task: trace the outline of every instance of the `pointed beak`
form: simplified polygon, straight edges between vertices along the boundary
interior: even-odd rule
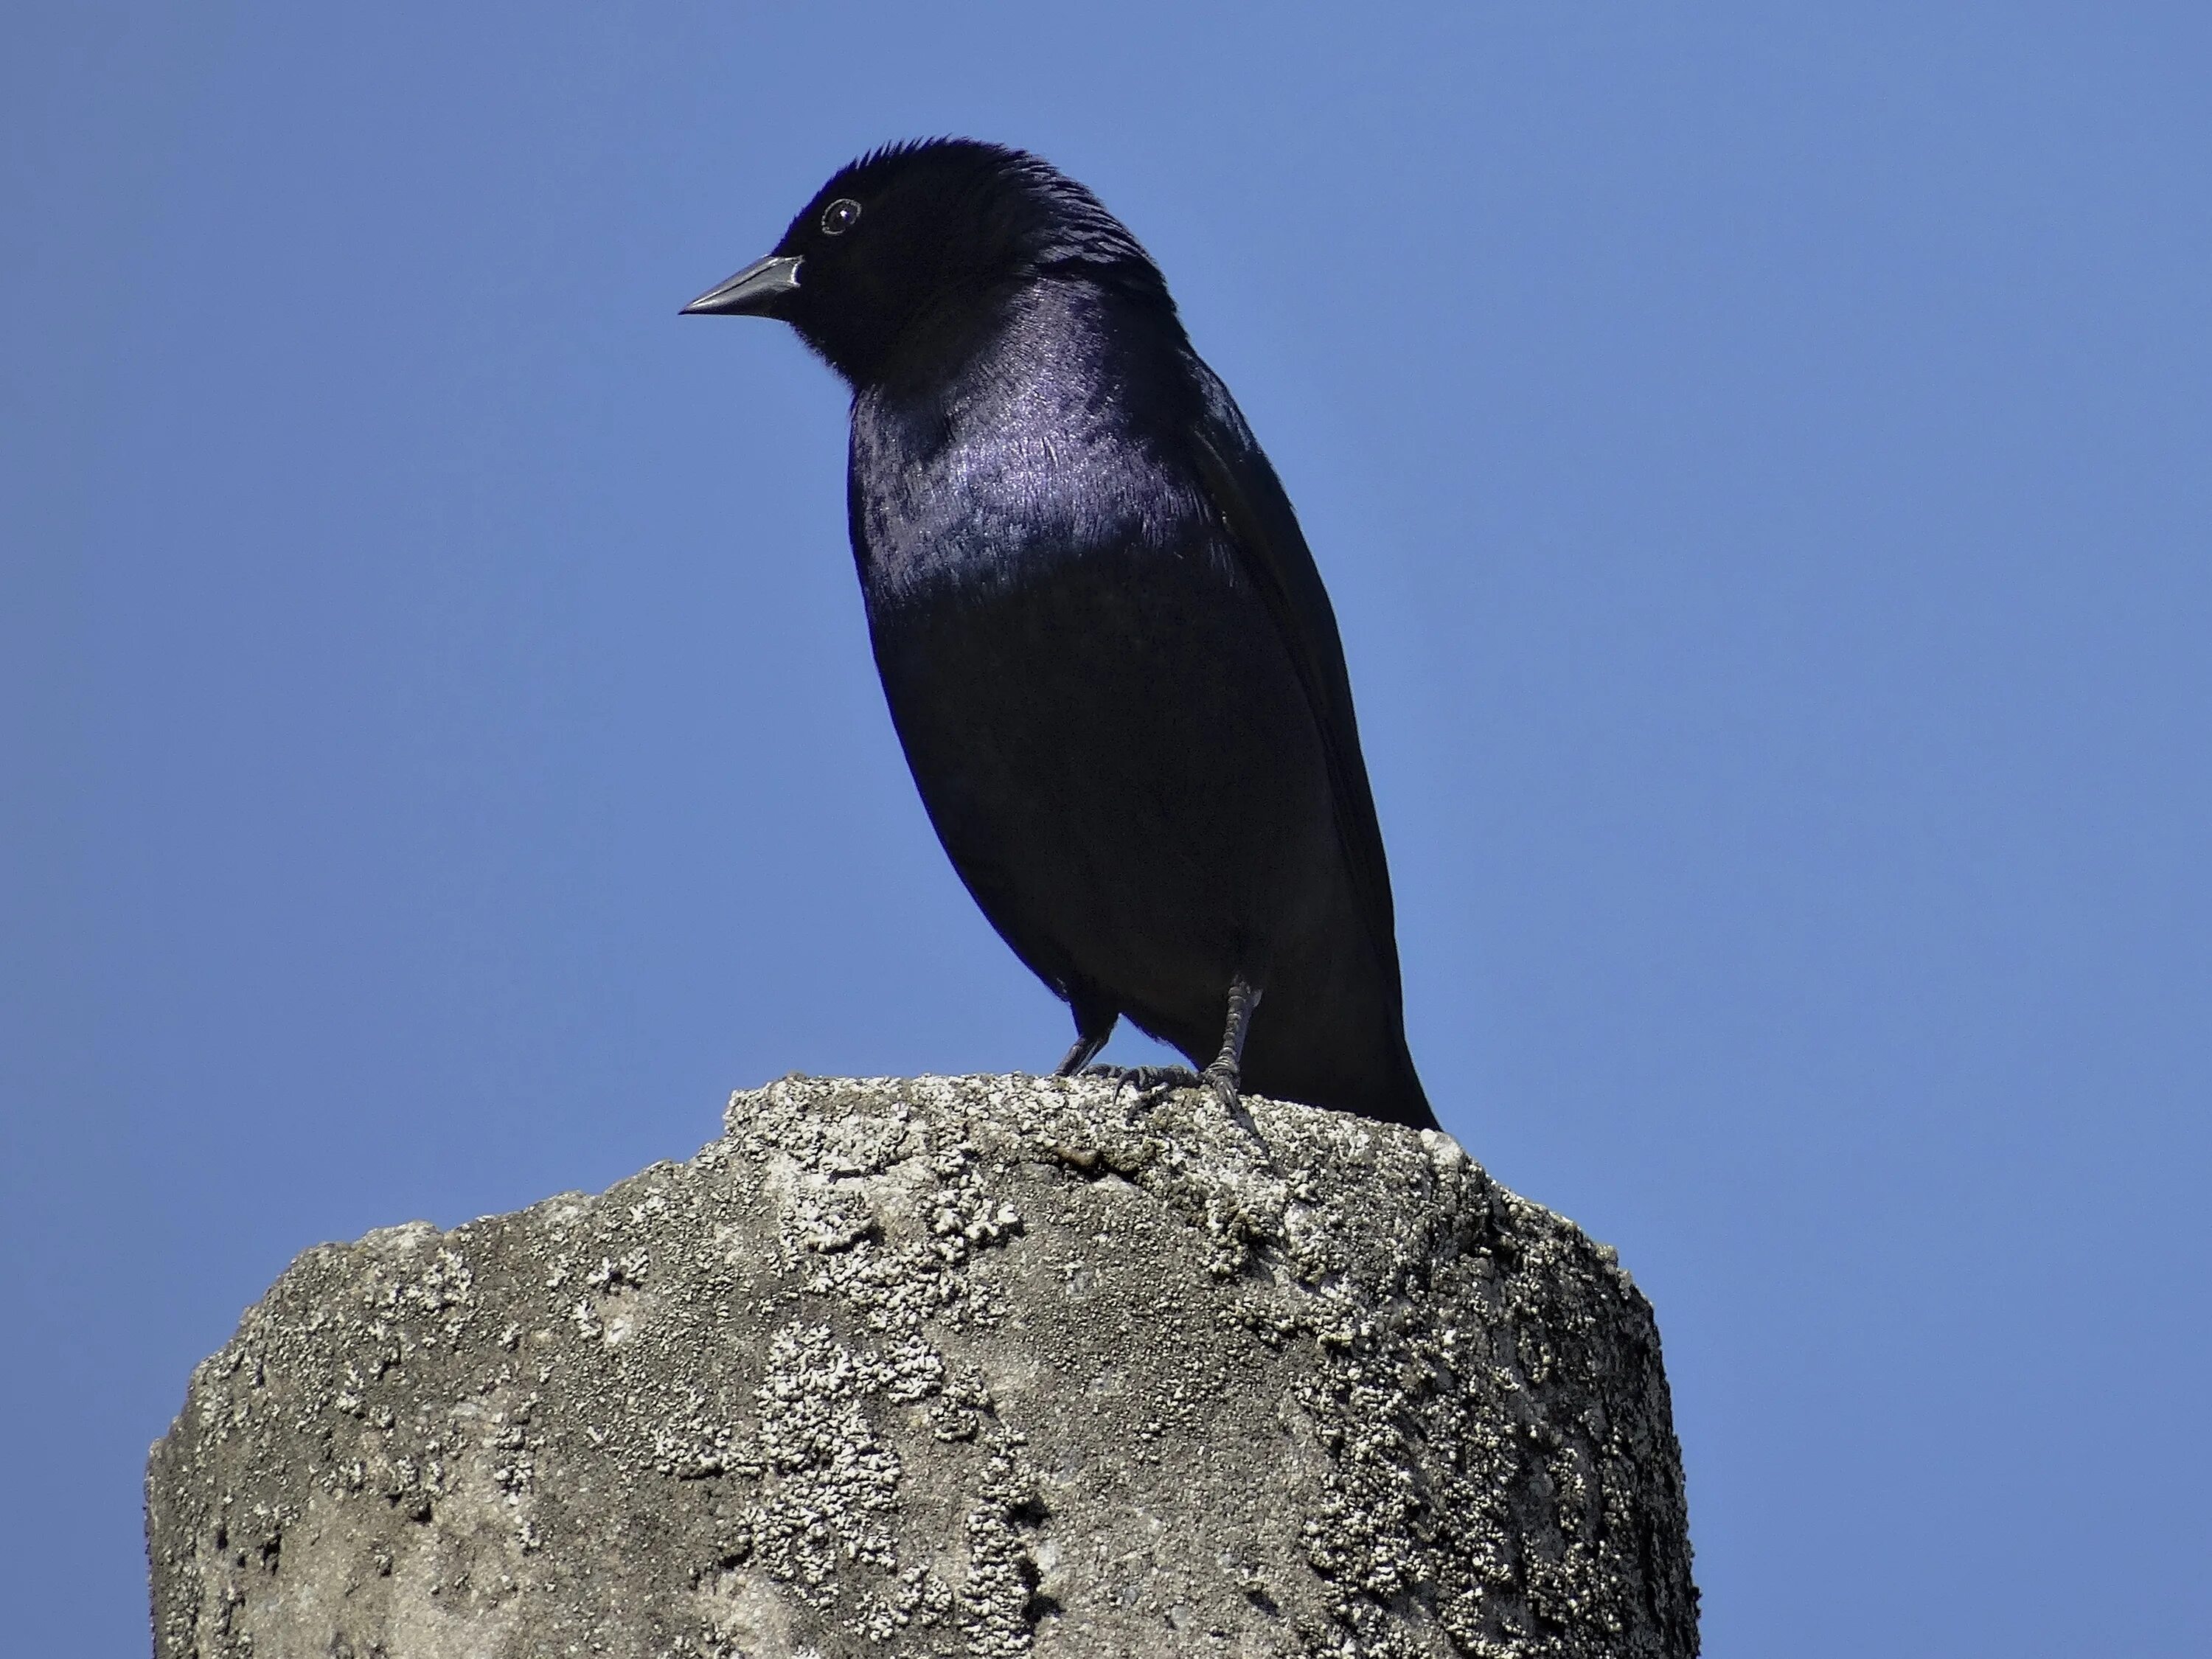
[[[799,288],[800,258],[771,256],[757,260],[682,307],[679,314],[776,316],[780,300]]]

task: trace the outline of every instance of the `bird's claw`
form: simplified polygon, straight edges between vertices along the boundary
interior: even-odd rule
[[[1216,1063],[1200,1073],[1187,1066],[1152,1065],[1132,1066],[1101,1062],[1085,1066],[1078,1075],[1106,1079],[1115,1083],[1117,1094],[1121,1086],[1134,1086],[1142,1096],[1169,1089],[1203,1089],[1221,1104],[1229,1117],[1260,1149],[1262,1162],[1273,1168],[1272,1154],[1255,1121],[1243,1103],[1237,1069]]]
[[[1206,1068],[1202,1080],[1220,1103],[1232,1122],[1252,1139],[1260,1150],[1262,1163],[1273,1168],[1272,1153],[1254,1118],[1242,1101],[1240,1073],[1234,1066],[1218,1061]]]
[[[1236,1067],[1218,1060],[1206,1067],[1202,1076],[1202,1081],[1234,1117],[1242,1112],[1239,1074]]]
[[[1104,1078],[1121,1086],[1134,1086],[1142,1095],[1165,1089],[1198,1087],[1205,1081],[1199,1073],[1186,1066],[1150,1065],[1130,1066],[1103,1062],[1085,1066],[1079,1076]]]

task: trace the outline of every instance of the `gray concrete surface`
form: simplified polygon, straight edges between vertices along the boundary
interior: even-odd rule
[[[444,1232],[419,1223],[307,1251],[192,1379],[184,1410],[149,1466],[149,1531],[156,1656],[332,1659],[658,1656],[1692,1655],[1698,1648],[1682,1482],[1652,1312],[1605,1246],[1493,1183],[1450,1139],[1294,1106],[1249,1102],[1264,1147],[1203,1092],[989,1076],[905,1080],[788,1079],[732,1098],[725,1135],[689,1162]]]

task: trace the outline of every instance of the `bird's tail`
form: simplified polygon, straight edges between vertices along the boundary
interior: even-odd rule
[[[1381,1115],[1413,1129],[1437,1129],[1441,1127],[1428,1099],[1409,1051],[1401,1039],[1399,1044],[1395,1074]]]

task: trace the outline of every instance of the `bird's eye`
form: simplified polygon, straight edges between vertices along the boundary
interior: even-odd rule
[[[821,224],[822,232],[828,235],[839,235],[848,230],[860,217],[861,207],[858,202],[849,198],[840,198],[830,203],[823,211]]]

